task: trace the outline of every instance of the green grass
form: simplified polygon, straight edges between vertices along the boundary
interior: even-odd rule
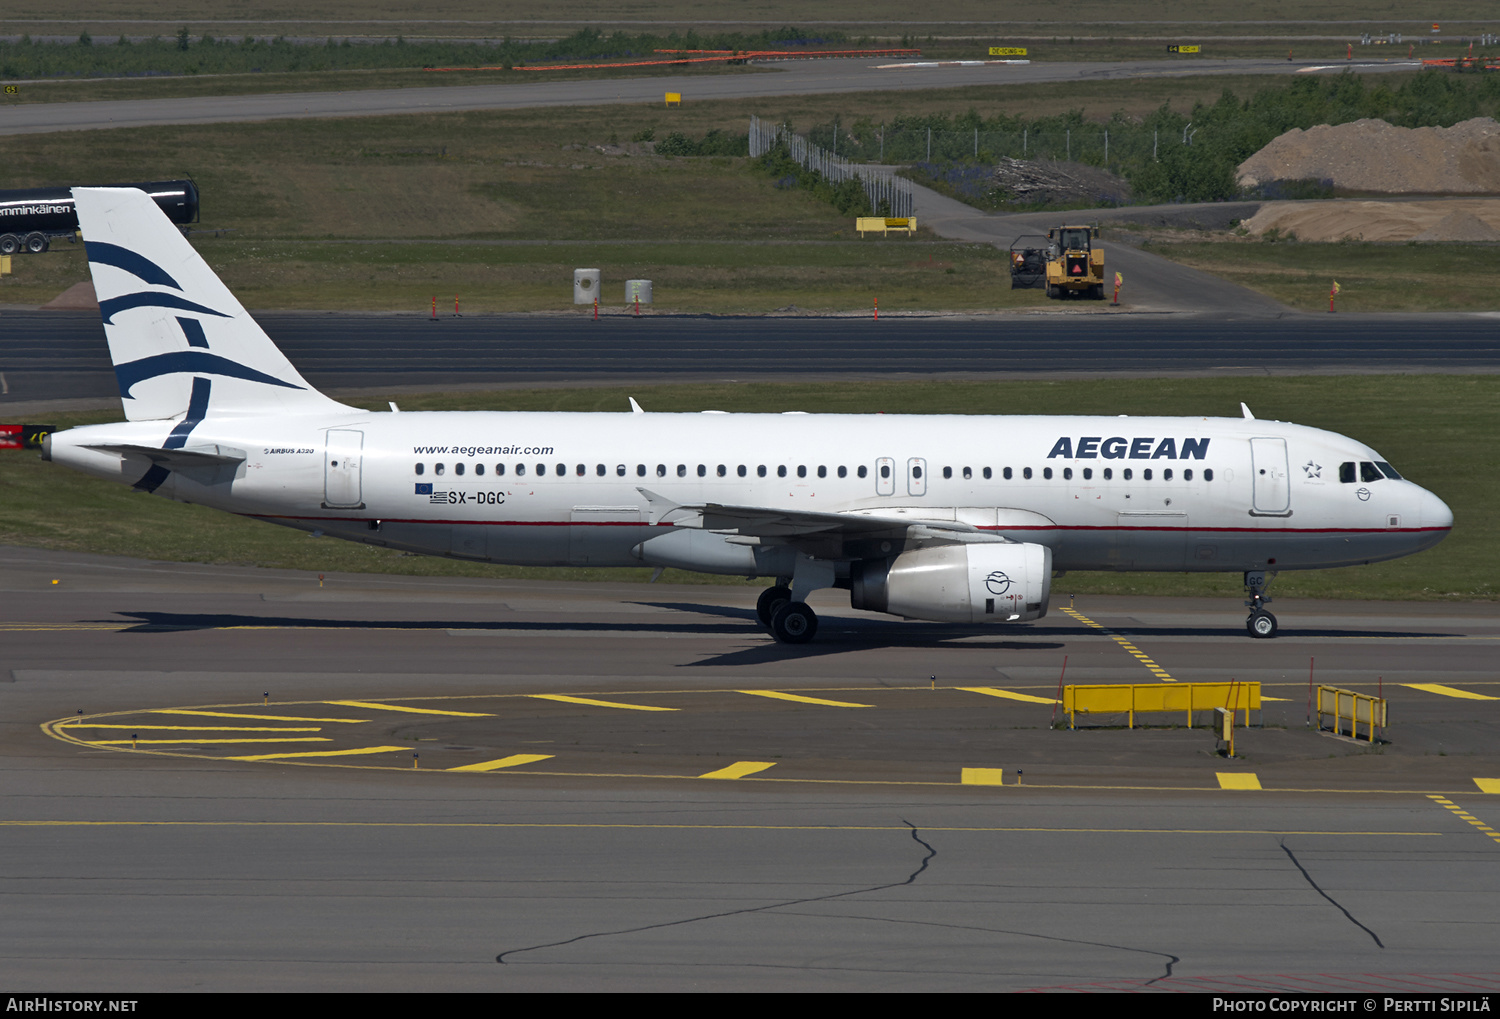
[[[1263,419],[1291,420],[1337,431],[1370,443],[1408,477],[1443,497],[1455,511],[1455,532],[1435,549],[1403,560],[1369,566],[1281,575],[1273,592],[1283,596],[1433,600],[1494,600],[1500,597],[1500,525],[1490,508],[1500,499],[1500,477],[1483,454],[1500,430],[1500,378],[1474,375],[1176,379],[1033,382],[851,382],[834,385],[737,384],[564,390],[552,389],[398,397],[403,410],[526,410],[621,411],[629,395],[656,412],[700,410],[949,413],[1159,413],[1164,407],[1185,415],[1234,416],[1242,399]],[[145,495],[41,462],[34,453],[0,453],[0,491],[6,492],[0,535],[3,543],[205,563],[239,563],[297,569],[457,576],[610,579],[644,578],[647,571],[527,570],[421,557],[323,539]],[[1238,575],[1074,574],[1056,582],[1059,592],[1232,596],[1240,591]],[[58,426],[115,419],[115,414],[56,415]],[[738,582],[673,572],[671,580],[713,583]],[[370,398],[364,405],[383,408],[385,399]]]
[[[1248,241],[1226,242],[1152,242],[1144,246],[1146,250],[1260,291],[1295,309],[1326,312],[1332,282],[1341,285],[1334,306],[1343,312],[1399,312],[1488,311],[1500,307],[1500,293],[1479,281],[1492,280],[1500,270],[1500,244],[1384,244],[1357,242],[1321,243]]]

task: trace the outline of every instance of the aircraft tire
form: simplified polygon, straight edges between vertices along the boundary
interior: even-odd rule
[[[1268,611],[1258,610],[1249,616],[1246,623],[1247,631],[1252,638],[1273,638],[1277,635],[1278,625],[1275,616]]]
[[[803,602],[789,602],[778,608],[772,618],[770,628],[773,636],[778,643],[793,644],[805,643],[811,640],[817,631],[818,619],[813,610]]]
[[[49,240],[46,235],[40,232],[34,232],[25,237],[25,246],[27,251],[32,254],[38,254],[46,252],[49,247]]]
[[[763,627],[770,629],[772,617],[779,608],[790,601],[791,593],[789,588],[778,585],[764,590],[760,595],[757,601],[756,610],[757,618]]]

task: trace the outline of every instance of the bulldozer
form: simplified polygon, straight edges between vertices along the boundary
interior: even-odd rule
[[[1104,296],[1104,255],[1102,247],[1097,243],[1098,228],[1085,225],[1065,225],[1048,232],[1049,243],[1046,266],[1046,293],[1049,298],[1062,298],[1071,295],[1103,300]]]

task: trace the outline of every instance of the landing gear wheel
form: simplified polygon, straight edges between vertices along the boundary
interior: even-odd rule
[[[791,593],[788,587],[778,585],[767,589],[761,593],[758,599],[756,609],[757,616],[762,626],[770,629],[771,621],[775,613],[781,606],[790,602],[791,598]]]
[[[788,602],[777,609],[771,620],[770,628],[773,636],[779,643],[792,644],[806,643],[812,639],[816,632],[818,624],[818,618],[811,608],[802,602]]]
[[[1274,615],[1267,611],[1259,610],[1248,616],[1246,624],[1249,635],[1254,638],[1273,638],[1277,635],[1278,624]]]

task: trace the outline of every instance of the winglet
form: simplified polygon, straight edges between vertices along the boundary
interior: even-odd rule
[[[645,413],[643,409],[633,397],[629,397],[629,401],[633,414],[641,414]]]

